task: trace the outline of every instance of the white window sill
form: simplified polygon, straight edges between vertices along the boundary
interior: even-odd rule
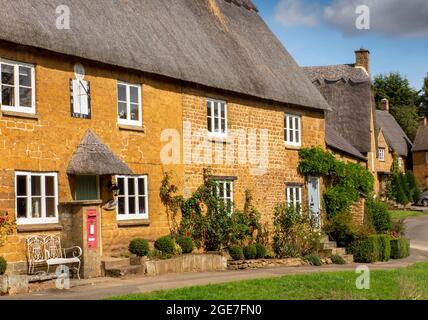
[[[127,221],[144,220],[148,220],[148,218],[149,218],[147,214],[143,215],[133,214],[135,215],[117,215],[116,217],[117,221]]]
[[[302,145],[300,144],[295,144],[284,142],[285,147],[289,149],[292,149],[297,150],[302,148]]]
[[[47,218],[41,219],[43,218],[29,218],[21,219],[23,218],[18,218],[16,222],[17,226],[28,225],[42,225],[53,224],[57,224],[59,223],[59,219],[57,218],[53,218],[51,219]]]
[[[127,124],[123,124],[119,123],[118,126],[119,130],[134,131],[141,132],[145,132],[145,129],[140,125],[135,124],[131,125]]]
[[[60,231],[64,228],[58,223],[49,223],[43,224],[39,223],[37,224],[31,224],[17,225],[17,231],[21,233],[28,232],[37,232],[56,231]]]
[[[25,118],[32,119],[38,119],[38,115],[34,113],[24,112],[16,110],[12,111],[2,109],[1,114],[2,116],[13,117]]]
[[[228,134],[226,133],[223,134],[217,133],[208,132],[208,139],[209,141],[218,142],[227,142],[228,138]]]

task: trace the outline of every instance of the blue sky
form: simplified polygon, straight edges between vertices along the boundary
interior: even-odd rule
[[[422,86],[423,78],[428,74],[428,0],[418,0],[403,1],[395,0],[359,0],[358,3],[366,3],[370,9],[371,30],[349,30],[348,21],[343,17],[348,14],[354,27],[357,15],[352,4],[355,0],[253,0],[261,15],[276,35],[295,59],[300,66],[307,66],[337,64],[354,62],[354,51],[363,46],[371,51],[371,69],[372,75],[397,71],[406,76],[413,87],[419,90]],[[325,12],[329,6],[330,16],[326,19]],[[407,7],[402,7],[404,3],[408,3]]]

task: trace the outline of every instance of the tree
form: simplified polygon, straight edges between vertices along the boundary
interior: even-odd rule
[[[420,101],[420,105],[419,114],[422,116],[427,116],[428,118],[428,73],[426,77],[425,76],[423,87],[421,93]]]
[[[395,72],[396,73],[390,73],[386,75],[379,75],[374,78],[375,101],[378,108],[380,104],[380,101],[384,98],[389,99],[390,112],[412,141],[415,137],[419,122],[418,111],[420,100],[419,92],[410,87],[409,81],[399,73]]]

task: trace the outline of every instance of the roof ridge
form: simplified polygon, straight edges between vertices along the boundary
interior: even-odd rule
[[[239,7],[242,7],[250,11],[259,12],[258,8],[256,7],[252,1],[253,0],[223,0],[223,1],[234,4]]]

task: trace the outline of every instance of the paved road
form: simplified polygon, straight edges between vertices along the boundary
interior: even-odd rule
[[[137,276],[125,279],[105,278],[90,280],[83,280],[75,282],[73,287],[69,290],[63,290],[51,289],[29,295],[24,295],[8,297],[0,297],[0,299],[21,299],[44,300],[54,299],[63,300],[98,300],[108,297],[126,294],[176,288],[187,286],[229,282],[239,280],[259,278],[274,277],[285,275],[318,272],[330,272],[348,270],[355,270],[356,264],[351,264],[342,266],[334,265],[327,265],[319,267],[282,267],[267,269],[236,271],[214,272],[175,274],[170,274],[154,277]],[[428,261],[428,216],[408,219],[406,223],[408,236],[412,239],[411,243],[411,256],[405,259],[397,261],[393,260],[383,263],[377,263],[370,265],[370,269],[388,269],[405,267],[419,261]]]

